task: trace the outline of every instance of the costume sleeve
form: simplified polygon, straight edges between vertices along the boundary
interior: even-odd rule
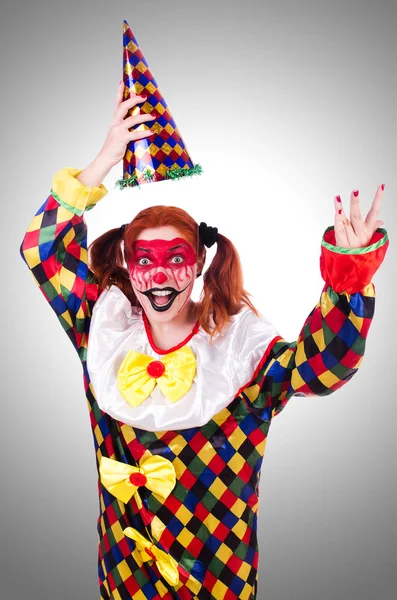
[[[92,272],[88,269],[87,234],[84,212],[93,208],[96,204],[108,191],[102,184],[98,187],[85,186],[76,178],[82,171],[72,168],[62,168],[53,177],[50,195],[34,216],[20,245],[20,254],[30,270],[36,282],[74,346],[81,360],[86,360],[87,334],[92,308],[98,296],[98,286],[94,281]]]
[[[255,414],[268,421],[281,412],[292,396],[327,396],[347,383],[357,371],[363,359],[367,335],[374,314],[375,302],[375,288],[371,280],[384,258],[389,244],[387,230],[379,228],[374,234],[368,247],[353,249],[346,249],[335,246],[334,227],[328,227],[324,234],[321,246],[320,267],[325,284],[319,301],[307,318],[296,341],[289,342],[279,337],[275,338],[264,360],[258,367],[253,379],[242,394]]]

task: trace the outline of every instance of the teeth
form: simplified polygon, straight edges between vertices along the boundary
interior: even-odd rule
[[[164,296],[171,295],[172,293],[172,292],[168,290],[163,290],[165,291],[153,291],[152,294],[156,296]]]

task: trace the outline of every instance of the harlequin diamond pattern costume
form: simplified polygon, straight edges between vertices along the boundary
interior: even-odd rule
[[[97,460],[100,510],[98,521],[98,570],[101,599],[150,599],[251,600],[257,598],[258,566],[257,522],[259,503],[259,482],[268,431],[273,418],[280,413],[293,396],[330,395],[350,380],[362,362],[367,334],[374,312],[375,290],[370,280],[383,260],[389,243],[386,230],[378,229],[368,247],[352,250],[337,249],[332,226],[325,231],[321,245],[320,267],[325,283],[318,302],[308,316],[296,341],[286,342],[264,316],[256,317],[247,307],[234,316],[221,337],[210,346],[208,335],[197,325],[183,343],[164,352],[155,346],[147,320],[140,307],[133,307],[118,287],[114,285],[100,293],[87,264],[87,232],[84,216],[107,193],[106,187],[86,187],[77,180],[78,169],[63,168],[54,176],[50,195],[35,215],[22,242],[20,253],[74,346],[81,361]]]

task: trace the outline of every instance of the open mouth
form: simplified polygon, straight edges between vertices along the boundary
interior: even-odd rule
[[[169,309],[173,303],[176,297],[185,290],[178,291],[171,287],[167,287],[163,288],[151,288],[151,289],[141,293],[148,297],[154,310],[159,311],[164,311]]]

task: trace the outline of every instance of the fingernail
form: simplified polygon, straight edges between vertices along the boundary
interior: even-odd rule
[[[338,214],[341,214],[342,213],[342,209],[339,209],[338,212]]]
[[[382,191],[383,191],[385,187],[385,184],[383,184],[381,185]]]
[[[341,202],[341,199],[339,195],[336,197],[336,200],[339,202]]]
[[[354,190],[353,193],[354,196],[357,197],[359,193],[359,190]]]

